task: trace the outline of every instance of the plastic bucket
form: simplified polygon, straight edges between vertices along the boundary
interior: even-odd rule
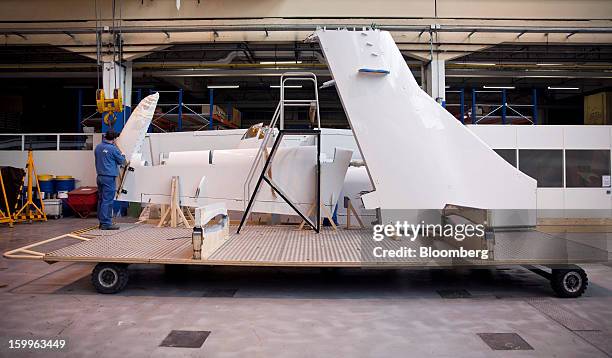
[[[55,182],[55,188],[58,192],[62,191],[63,192],[69,192],[75,189],[75,179],[71,176],[57,176]]]

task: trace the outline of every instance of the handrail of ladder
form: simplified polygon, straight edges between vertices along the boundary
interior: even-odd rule
[[[263,157],[263,153],[264,153],[270,139],[273,136],[275,127],[279,117],[279,113],[281,105],[279,101],[271,121],[265,134],[261,144],[256,155],[248,173],[247,177],[244,183],[243,190],[243,202],[246,206],[246,200],[250,194],[250,185],[256,169],[259,163]]]
[[[316,111],[317,127],[320,131],[321,127],[319,105],[318,86],[318,82],[316,74],[309,72],[287,72],[280,75],[280,94],[281,98],[280,103],[281,106],[280,111],[280,129],[284,129],[284,108],[286,103],[290,103],[294,101],[298,102],[301,100],[285,100],[285,83],[288,81],[312,81],[314,86],[314,91],[315,97],[314,102],[316,102]]]

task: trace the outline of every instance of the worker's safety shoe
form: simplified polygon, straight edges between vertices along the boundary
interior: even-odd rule
[[[120,228],[119,226],[115,225],[112,225],[108,226],[100,226],[99,228],[102,230],[119,230]]]

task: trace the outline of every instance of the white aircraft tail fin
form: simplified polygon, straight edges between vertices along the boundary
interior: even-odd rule
[[[316,33],[325,56],[337,90],[375,190],[363,198],[367,208],[394,209],[441,210],[449,203],[468,207],[490,209],[536,209],[536,181],[508,163],[419,87],[404,58],[389,32],[376,30],[353,31],[343,30],[318,30]]]
[[[116,142],[117,145],[128,161],[131,161],[133,155],[139,153],[147,131],[152,120],[153,116],[159,97],[159,93],[154,93],[143,99],[138,105],[129,118]]]

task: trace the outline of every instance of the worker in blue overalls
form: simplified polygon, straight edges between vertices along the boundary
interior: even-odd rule
[[[103,137],[102,142],[95,147],[95,163],[97,176],[98,198],[98,205],[97,209],[99,222],[99,228],[103,230],[117,230],[120,228],[112,223],[112,211],[116,188],[116,178],[119,173],[118,166],[123,165],[127,163],[125,157],[114,143],[119,134],[109,130]]]

